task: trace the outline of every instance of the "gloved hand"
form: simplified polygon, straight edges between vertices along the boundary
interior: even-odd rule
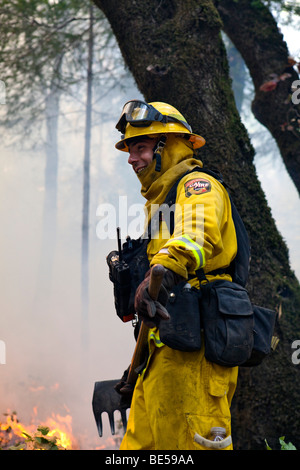
[[[144,279],[138,287],[136,291],[134,305],[139,318],[150,328],[157,326],[161,320],[168,320],[170,317],[168,312],[165,307],[168,300],[170,291],[173,286],[182,280],[181,276],[170,270],[166,269],[157,300],[152,300],[148,291],[150,280],[150,275],[151,269],[147,272]]]
[[[134,389],[134,385],[130,384],[127,383],[127,379],[130,368],[130,365],[124,372],[122,377],[118,383],[114,386],[114,390],[121,395],[120,405],[126,407],[130,407],[133,393]]]
[[[114,388],[118,393],[122,393],[120,391],[126,384],[127,379],[130,367],[130,366],[124,371],[123,375],[120,380],[114,387]]]

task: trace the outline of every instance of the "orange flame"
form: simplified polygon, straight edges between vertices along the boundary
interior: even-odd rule
[[[47,433],[47,437],[55,437],[57,446],[62,449],[73,450],[79,447],[72,433],[72,418],[70,415],[62,416],[53,414],[45,422],[36,424],[33,423],[27,426],[23,425],[17,418],[16,413],[7,413],[6,422],[2,423],[0,421],[0,430],[6,433],[6,441],[11,441],[16,442],[18,437],[25,442],[26,434],[31,436],[36,434],[37,426],[47,427],[51,430]],[[37,412],[35,407],[34,413],[36,416]]]
[[[69,414],[64,417],[57,414],[56,417],[53,413],[52,417],[48,418],[45,424],[47,426],[50,428],[49,436],[56,436],[58,445],[66,449],[72,450],[74,446],[74,439],[72,435],[72,418]]]

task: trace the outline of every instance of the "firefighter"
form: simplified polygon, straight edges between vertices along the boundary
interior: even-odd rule
[[[151,237],[147,249],[150,266],[159,263],[167,269],[161,293],[168,294],[173,286],[184,279],[197,288],[202,288],[195,272],[201,268],[207,273],[229,266],[237,251],[236,237],[228,194],[222,185],[212,177],[192,169],[204,166],[194,152],[205,144],[204,138],[194,133],[182,114],[171,105],[160,102],[147,103],[137,100],[132,100],[125,104],[116,128],[123,134],[121,140],[114,147],[129,154],[128,160],[141,184],[141,192],[146,201],[147,224],[153,215],[151,208],[163,203],[168,192],[175,182],[181,177],[177,190],[174,229],[171,236],[162,219],[157,236]],[[158,302],[153,302],[148,295],[149,278],[148,274],[135,293],[135,308],[139,316],[149,327],[149,355],[147,364],[139,376],[133,394],[127,429],[120,450],[204,450],[210,448],[204,445],[212,427],[225,427],[227,437],[231,435],[231,423],[230,406],[236,387],[238,367],[224,367],[207,361],[204,355],[204,345],[197,351],[182,351],[171,348],[160,340],[159,323],[168,320],[169,314],[165,307],[167,296],[161,295]],[[204,224],[196,224],[195,207],[204,208]],[[224,273],[207,275],[207,281],[219,278],[231,281],[230,274]],[[195,434],[205,437],[200,443],[195,441]],[[232,450],[232,443],[228,440],[225,449]]]

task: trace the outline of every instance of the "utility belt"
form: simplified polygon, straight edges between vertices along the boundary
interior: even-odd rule
[[[199,290],[185,281],[178,283],[171,291],[166,308],[170,315],[170,319],[159,323],[159,333],[161,341],[166,345],[174,349],[185,351],[195,351],[200,349],[204,340],[205,359],[226,367],[242,366],[258,366],[270,352],[272,337],[275,325],[276,313],[272,310],[251,304],[247,290],[237,283],[219,279],[207,283],[203,270],[198,270],[197,275],[201,286]],[[144,278],[149,268],[149,262],[147,256],[147,246],[148,240],[142,238],[135,240],[128,238],[122,250],[111,252],[107,257],[110,273],[110,278],[114,285],[115,308],[118,316],[125,322],[133,320],[135,316],[134,299],[136,288]],[[225,270],[216,270],[208,274],[221,274]]]
[[[170,294],[170,298],[166,307],[170,315],[170,321],[160,321],[159,332],[161,341],[172,348],[187,351],[199,350],[204,340],[205,358],[210,361],[226,367],[245,366],[258,366],[270,352],[272,337],[275,325],[276,315],[274,311],[252,304],[245,288],[233,282],[219,279],[205,284],[201,284],[201,288],[187,287],[186,283],[178,284]]]

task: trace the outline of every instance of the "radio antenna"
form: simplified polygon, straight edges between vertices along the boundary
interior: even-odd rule
[[[119,258],[119,262],[123,261],[122,260],[122,255],[121,242],[120,231],[120,227],[117,227],[117,236],[118,246]]]

